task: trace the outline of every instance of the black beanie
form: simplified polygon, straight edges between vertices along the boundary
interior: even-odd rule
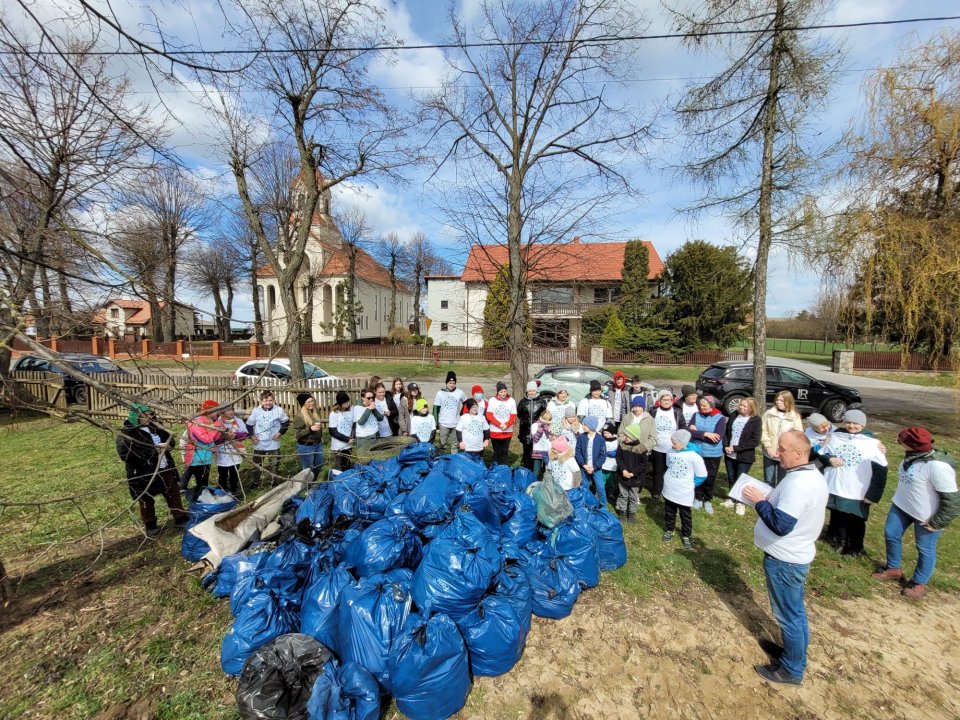
[[[350,400],[349,394],[345,391],[342,390],[337,392],[335,399],[337,405],[341,406]]]
[[[300,393],[295,397],[299,407],[303,407],[306,401],[312,397],[309,393]]]
[[[468,398],[464,403],[464,407],[465,411],[469,413],[469,412],[473,406],[477,405],[476,400],[472,398]]]
[[[508,388],[507,384],[504,381],[500,381],[496,383],[496,389],[499,393],[500,390],[507,390]]]
[[[455,372],[451,370],[447,372],[445,383],[450,382],[452,379],[455,383],[457,381],[457,377]]]

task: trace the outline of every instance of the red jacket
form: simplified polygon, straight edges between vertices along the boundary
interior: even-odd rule
[[[486,417],[491,429],[490,436],[494,439],[502,439],[511,438],[513,434],[513,427],[517,418],[517,408],[515,400],[509,395],[503,400],[496,396],[487,399]],[[501,423],[506,425],[507,429],[501,429]]]

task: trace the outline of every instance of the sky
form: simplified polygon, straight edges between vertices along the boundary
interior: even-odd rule
[[[644,196],[638,201],[625,204],[615,217],[604,218],[605,239],[625,240],[635,238],[650,240],[664,259],[688,240],[702,239],[719,244],[742,244],[742,234],[724,215],[701,215],[694,219],[682,211],[697,199],[692,189],[666,169],[678,162],[678,141],[671,138],[673,121],[668,112],[663,119],[663,139],[650,143],[646,162],[625,162],[624,167]],[[435,185],[425,184],[428,169],[410,169],[404,185],[355,183],[335,191],[335,208],[354,206],[363,210],[376,236],[395,231],[404,240],[420,230],[443,249],[458,271],[466,257],[467,247],[457,238],[439,208]],[[824,142],[840,137],[863,106],[861,83],[871,70],[893,63],[901,50],[918,44],[945,26],[960,28],[959,21],[951,21],[823,31],[825,40],[840,43],[846,54],[843,71],[816,123]],[[203,176],[211,188],[227,196],[235,191],[218,152],[215,133],[198,101],[198,85],[187,78],[182,86],[166,91],[156,113],[170,123],[172,144],[185,162]],[[642,106],[659,106],[682,90],[691,78],[701,78],[720,66],[718,61],[692,54],[675,39],[642,41],[636,54],[635,81],[626,86],[632,100]],[[177,3],[114,0],[110,6],[126,26],[139,28],[141,37],[148,38],[155,24],[166,32],[204,47],[223,47],[216,2],[193,0]],[[377,62],[371,69],[371,80],[401,105],[411,91],[436,87],[445,70],[442,52],[435,49],[400,51],[393,63]],[[450,33],[442,3],[431,0],[376,0],[384,8],[386,25],[408,45],[442,42]],[[811,306],[817,294],[819,278],[781,251],[773,251],[768,282],[768,316],[783,317]],[[956,1],[840,0],[829,4],[824,23],[861,22],[960,14]],[[648,35],[672,30],[670,19],[658,1],[631,0],[648,21]],[[134,85],[145,102],[156,102],[156,87],[133,66]],[[253,318],[249,294],[235,299],[235,326]],[[477,0],[457,0],[457,10],[467,23],[477,14]],[[213,310],[210,300],[190,295],[184,299],[207,311]],[[48,12],[56,13],[52,6],[69,6],[72,0],[46,0]]]

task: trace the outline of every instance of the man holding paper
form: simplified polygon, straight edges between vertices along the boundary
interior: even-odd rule
[[[768,665],[755,665],[756,672],[770,682],[800,685],[803,678],[809,641],[809,628],[804,601],[806,577],[815,554],[815,543],[821,532],[829,493],[824,477],[809,460],[811,445],[809,440],[802,432],[793,430],[783,433],[777,441],[781,468],[785,475],[778,485],[765,496],[761,489],[749,485],[743,489],[743,497],[754,504],[759,517],[754,532],[755,543],[764,553],[763,565],[771,608],[781,630],[784,649],[778,661]]]

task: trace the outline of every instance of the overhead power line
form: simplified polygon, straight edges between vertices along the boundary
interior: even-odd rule
[[[127,50],[91,51],[83,53],[88,56],[105,56],[109,57],[154,55],[169,58],[207,56],[240,56],[328,51],[345,52],[394,51],[461,49],[555,45],[564,45],[568,40],[543,40],[499,41],[463,43],[393,44],[323,48],[305,48],[294,50],[284,48],[232,49],[224,48],[212,50],[181,50],[157,49],[126,36],[129,41],[139,44],[139,49]],[[694,39],[718,36],[750,35],[757,33],[756,29],[737,29],[733,30],[714,30],[699,32],[683,32],[631,35],[609,35],[584,38],[577,43],[582,45],[597,45],[631,41],[643,41],[673,39]],[[919,17],[858,22],[817,24],[786,27],[783,31],[796,32],[816,30],[847,29],[960,20],[960,16],[940,16],[936,17]],[[0,51],[0,55],[63,56],[78,54],[67,50],[21,49]]]

